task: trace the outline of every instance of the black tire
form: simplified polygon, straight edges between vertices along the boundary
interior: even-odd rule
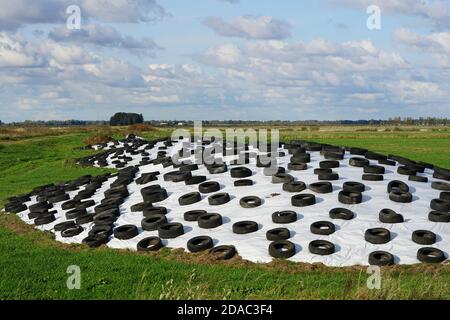
[[[201,228],[206,229],[212,229],[217,227],[223,224],[223,220],[221,215],[216,213],[205,213],[197,217],[198,226]]]
[[[372,160],[378,160],[376,161],[382,160],[386,160],[387,158],[387,156],[380,154],[374,152],[368,151],[365,155],[366,158]]]
[[[363,174],[362,176],[362,180],[369,181],[382,181],[384,180],[384,176],[383,175],[371,174]]]
[[[159,206],[157,207],[153,207],[145,209],[144,208],[143,215],[145,217],[147,217],[155,215],[167,215],[168,211],[166,207]]]
[[[95,237],[108,237],[112,235],[113,234],[113,230],[112,226],[108,225],[96,225],[89,231],[88,236]]]
[[[68,210],[76,208],[80,203],[80,201],[78,200],[73,200],[73,199],[63,203],[61,207],[64,210]]]
[[[342,160],[344,159],[344,155],[343,153],[333,152],[324,152],[323,155],[325,159],[330,160],[338,160],[336,161]]]
[[[362,193],[349,191],[344,190],[339,192],[338,197],[339,202],[350,205],[358,204],[362,202]]]
[[[242,221],[234,223],[232,227],[233,233],[240,234],[246,234],[250,233],[255,232],[258,230],[258,225],[256,222],[252,221]]]
[[[151,236],[153,237],[148,237],[141,240],[137,243],[137,251],[145,251],[143,252],[157,251],[163,247],[162,241],[159,237]]]
[[[293,181],[294,181],[294,177],[288,174],[284,173],[279,173],[272,176],[272,183],[276,184],[283,183],[289,183]]]
[[[254,208],[258,207],[262,205],[262,201],[259,197],[253,196],[248,196],[241,198],[239,203],[242,208]]]
[[[184,220],[187,221],[193,222],[198,220],[198,217],[202,215],[207,213],[207,211],[203,210],[192,210],[184,213]]]
[[[391,239],[390,231],[384,228],[373,228],[371,229],[367,229],[365,232],[365,240],[370,243],[375,244],[383,244],[388,243]]]
[[[404,221],[404,219],[402,215],[397,213],[393,210],[389,209],[382,209],[379,213],[379,221],[383,223],[391,223],[389,224],[396,223],[403,223]]]
[[[198,236],[191,239],[187,242],[187,248],[189,251],[194,253],[204,251],[212,248],[213,246],[213,241],[211,237],[207,236]]]
[[[116,216],[113,214],[106,211],[95,215],[94,214],[93,220],[95,225],[111,225],[117,220],[117,216]]]
[[[308,186],[309,189],[314,192],[322,194],[330,193],[333,191],[333,187],[331,183],[329,182],[316,182],[318,183],[313,183]]]
[[[235,248],[236,247],[232,246],[223,245],[221,246],[214,247],[210,249],[209,253],[214,256],[216,260],[228,260],[234,257],[237,253]]]
[[[385,172],[385,168],[383,166],[373,165],[368,165],[364,167],[364,173],[377,174],[384,174]]]
[[[439,249],[430,247],[423,247],[425,248],[420,248],[417,253],[417,259],[422,262],[429,263],[440,263],[446,260],[444,252]]]
[[[186,180],[192,177],[192,175],[190,171],[172,171],[163,175],[163,177],[164,181],[177,182],[181,182]]]
[[[403,192],[409,192],[409,186],[405,183],[401,181],[395,180],[388,182],[387,191],[389,193],[395,190],[399,190]]]
[[[431,199],[430,206],[432,210],[443,212],[450,212],[450,202],[440,199],[433,199],[432,201]]]
[[[275,229],[268,230],[266,233],[266,239],[270,241],[286,240],[290,238],[291,237],[290,232],[288,229],[284,228],[273,228]]]
[[[441,182],[435,181],[431,183],[431,187],[436,190],[445,191],[450,191],[450,184],[445,182]]]
[[[99,247],[104,244],[105,244],[109,241],[109,237],[98,237],[88,236],[82,240],[82,243],[87,245],[91,248],[95,248]]]
[[[275,258],[282,259],[286,259],[292,257],[296,252],[294,243],[291,242],[286,240],[278,240],[276,241],[275,241],[270,244],[268,249],[269,255]]]
[[[450,202],[450,192],[441,192],[440,195],[440,199],[446,201]]]
[[[79,226],[74,226],[76,227],[71,227],[66,229],[62,231],[61,232],[61,236],[64,238],[73,237],[79,234],[84,231],[83,227]]]
[[[300,192],[305,190],[306,189],[306,185],[304,182],[298,181],[294,181],[289,183],[284,183],[282,189],[283,187],[283,191],[292,192]]]
[[[364,167],[370,164],[370,163],[367,159],[359,157],[353,157],[349,159],[349,164],[350,166],[359,167]]]
[[[342,208],[334,208],[329,211],[329,215],[331,219],[352,220],[350,219],[353,219],[355,215],[354,212],[348,209]]]
[[[334,233],[335,231],[335,226],[333,223],[326,221],[319,221],[311,224],[310,229],[311,233],[319,235],[329,235]]]
[[[288,224],[297,221],[297,213],[293,211],[287,210],[283,210],[285,211],[278,211],[273,213],[272,216],[272,220],[274,223],[281,224]]]
[[[43,225],[48,224],[56,220],[55,215],[51,213],[47,213],[49,214],[43,214],[38,217],[34,220],[34,224],[37,226],[39,225]]]
[[[318,175],[323,174],[332,173],[332,169],[325,169],[321,168],[317,168],[315,169],[314,170],[314,174]]]
[[[316,203],[316,199],[315,195],[311,194],[300,194],[292,196],[291,201],[292,206],[298,207],[302,207],[314,205]]]
[[[402,167],[398,167],[397,172],[398,174],[405,175],[415,175],[417,174],[417,170],[410,168],[406,166],[400,166]]]
[[[252,170],[246,167],[235,167],[230,170],[231,177],[234,178],[244,178],[252,176]]]
[[[212,181],[207,181],[209,182],[205,182],[199,185],[199,192],[204,193],[211,193],[216,192],[220,190],[220,185],[218,182]]]
[[[418,244],[425,245],[431,245],[435,243],[436,241],[436,234],[430,231],[424,230],[417,230],[412,233],[412,241]]]
[[[381,165],[396,166],[397,162],[396,164],[396,161],[390,160],[386,160],[382,159],[377,162]]]
[[[185,184],[188,185],[193,185],[202,183],[206,181],[207,179],[207,177],[205,176],[193,176],[185,180]]]
[[[94,215],[90,213],[87,214],[82,216],[80,216],[77,218],[76,219],[76,224],[81,225],[92,222],[94,217]]]
[[[240,180],[234,181],[234,186],[237,187],[247,186],[251,186],[253,185],[253,181],[249,179],[244,179]]]
[[[339,180],[339,175],[337,173],[331,172],[333,173],[319,174],[318,176],[318,180],[323,181],[334,181]]]
[[[54,226],[54,231],[57,232],[63,232],[61,231],[65,230],[69,228],[73,228],[77,226],[76,225],[74,221],[70,220],[69,221],[65,221],[57,224]]]
[[[288,170],[295,171],[300,171],[307,170],[308,167],[306,163],[288,163]]]
[[[198,202],[201,201],[201,194],[198,192],[191,192],[180,197],[178,200],[180,206],[190,205]]]
[[[349,151],[350,151],[350,154],[355,155],[360,155],[364,156],[368,151],[367,149],[358,148],[354,147],[351,147]]]
[[[165,215],[157,214],[152,215],[154,216],[149,216],[144,218],[141,222],[142,229],[146,231],[153,231],[157,230],[160,226],[167,223],[167,219]]]
[[[83,209],[77,208],[66,212],[65,216],[67,217],[65,218],[69,220],[78,218],[78,217],[86,215],[87,213],[86,209]]]
[[[366,188],[364,184],[358,182],[348,181],[343,184],[343,190],[346,191],[353,192],[357,192],[361,193],[365,191]]]
[[[329,169],[338,168],[340,165],[339,161],[329,160],[324,160],[326,161],[322,161],[319,163],[319,167],[323,169]]]
[[[410,175],[408,179],[409,181],[413,181],[417,182],[426,183],[428,182],[428,178],[426,177],[414,175]]]
[[[159,237],[162,239],[172,239],[184,234],[184,229],[182,224],[180,223],[168,223],[159,227],[158,230]]]
[[[116,227],[113,232],[115,238],[122,240],[127,240],[133,238],[138,235],[138,230],[136,226],[134,225],[121,225],[123,226]]]
[[[403,192],[399,190],[394,190],[389,193],[389,199],[392,201],[400,203],[408,203],[412,202],[413,198],[412,194],[408,192]]]
[[[222,205],[229,202],[230,201],[230,197],[228,193],[218,193],[208,197],[208,201],[209,205]]]
[[[335,245],[332,243],[328,241],[324,240],[314,240],[309,243],[308,248],[311,253],[319,255],[330,255],[334,253],[335,251]]]
[[[450,222],[450,214],[449,212],[431,211],[428,216],[428,219],[433,222]]]
[[[308,153],[297,153],[291,157],[290,160],[291,163],[301,163],[305,164],[310,162],[311,160],[310,154]]]
[[[164,189],[160,189],[146,190],[146,188],[142,189],[141,188],[141,193],[145,202],[153,203],[162,201],[168,198],[168,195],[166,190]]]
[[[369,254],[369,258],[368,259],[369,265],[382,266],[387,266],[394,265],[394,257],[391,253],[383,251],[374,251]]]

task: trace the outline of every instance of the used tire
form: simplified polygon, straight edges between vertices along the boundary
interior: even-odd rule
[[[354,212],[348,209],[342,208],[334,208],[329,211],[329,214],[330,218],[334,219],[349,220],[353,219],[355,215]]]
[[[335,251],[335,245],[332,243],[328,241],[324,240],[314,240],[309,243],[308,248],[311,253],[319,255],[329,255],[334,253]]]
[[[107,243],[109,241],[109,237],[100,237],[88,236],[82,240],[82,243],[87,245],[91,248],[96,248],[102,245]]]
[[[371,174],[363,174],[362,176],[362,180],[369,181],[382,181],[384,180],[384,176],[383,175]]]
[[[450,222],[450,214],[449,212],[431,211],[428,216],[428,219],[433,222]]]
[[[80,215],[77,219],[76,217],[76,224],[81,225],[91,222],[92,222],[94,217],[93,214],[88,213],[88,214],[81,216]]]
[[[266,233],[266,238],[267,240],[272,241],[285,240],[290,238],[290,233],[288,229],[284,228],[273,228],[275,229],[268,230]]]
[[[382,251],[374,251],[369,254],[369,258],[368,259],[369,265],[382,266],[387,266],[394,265],[394,256],[388,252]]]
[[[210,249],[209,253],[214,256],[216,260],[228,260],[234,257],[236,253],[236,250],[234,246],[231,246],[224,245],[220,246],[214,247]]]
[[[207,179],[207,177],[205,176],[193,176],[185,180],[185,184],[188,185],[193,185],[202,183],[206,181]]]
[[[433,233],[433,232],[425,230],[417,230],[412,233],[412,241],[413,241],[418,244],[425,245],[431,245],[435,243],[436,241],[436,234]]]
[[[230,201],[230,197],[228,193],[218,193],[208,197],[208,203],[211,205],[221,205],[229,202]]]
[[[222,217],[220,214],[214,213],[205,213],[197,217],[198,226],[201,228],[206,229],[212,229],[222,225],[223,221]]]
[[[399,190],[395,190],[395,189],[389,193],[389,199],[392,201],[400,203],[408,203],[412,202],[413,198],[412,194],[408,192],[403,192]]]
[[[161,239],[158,237],[152,236],[154,237],[148,237],[141,240],[137,243],[137,251],[148,251],[146,252],[153,251],[158,251],[161,247],[162,249],[163,245]]]
[[[194,253],[204,251],[212,248],[213,246],[213,241],[211,237],[207,236],[198,236],[191,239],[187,242],[187,248],[189,251]]]
[[[201,194],[198,192],[191,192],[180,197],[178,200],[180,206],[190,205],[198,202],[201,201]]]
[[[234,186],[237,187],[247,186],[251,186],[253,185],[253,181],[249,179],[244,179],[240,180],[234,181]]]
[[[426,177],[414,175],[410,175],[408,179],[410,181],[420,182],[424,183],[428,182],[428,178]]]
[[[294,181],[294,177],[288,174],[284,173],[279,173],[272,176],[272,183],[276,184],[281,183],[288,183]]]
[[[362,203],[362,193],[349,191],[344,190],[339,192],[338,197],[339,202],[350,205]]]
[[[89,231],[88,236],[95,237],[108,237],[112,235],[113,234],[113,230],[112,226],[108,225],[96,225]]]
[[[326,221],[319,221],[311,224],[310,229],[311,233],[321,235],[329,235],[334,233],[335,231],[335,226],[333,223]]]
[[[445,256],[444,252],[436,248],[428,247],[423,247],[425,248],[420,248],[417,253],[417,259],[422,262],[429,263],[438,263],[442,262],[446,259]]]
[[[239,234],[246,234],[250,233],[255,232],[258,230],[258,225],[256,222],[252,221],[241,221],[233,224],[232,229],[234,233]]]
[[[248,196],[240,199],[240,206],[244,208],[255,208],[261,206],[262,202],[262,201],[259,197],[253,196]]]
[[[450,202],[450,192],[441,192],[440,195],[440,199],[446,201]]]
[[[319,167],[325,169],[329,169],[338,168],[340,165],[339,161],[329,160],[324,160],[326,161],[322,161],[319,163]]]
[[[217,182],[213,181],[209,181],[207,182],[201,183],[199,186],[199,192],[204,193],[211,193],[216,192],[220,190],[220,184]]]
[[[75,226],[66,229],[62,231],[61,232],[61,236],[65,238],[72,237],[73,237],[79,234],[84,231],[83,227],[79,226]]]
[[[273,242],[269,245],[268,252],[269,250],[269,255],[275,258],[284,259],[286,259],[292,257],[296,252],[294,243],[291,242],[286,240],[278,240]]]
[[[401,181],[395,180],[388,182],[387,191],[389,193],[395,190],[399,190],[403,192],[409,192],[409,186],[405,183]]]
[[[54,231],[59,232],[63,232],[61,231],[65,230],[69,228],[73,228],[77,226],[76,225],[74,221],[70,220],[68,221],[62,222],[55,225],[54,227]]]
[[[383,223],[403,223],[404,221],[404,219],[402,215],[397,213],[393,210],[389,209],[382,209],[379,213],[379,221]]]
[[[298,181],[294,181],[289,183],[284,183],[282,189],[283,187],[283,191],[292,192],[300,192],[305,190],[306,189],[306,185],[304,182]]]
[[[149,217],[155,215],[167,215],[168,212],[166,207],[163,207],[159,206],[157,207],[153,207],[145,209],[144,208],[143,215],[145,217]]]
[[[450,212],[450,202],[442,200],[443,199],[433,199],[432,201],[431,199],[430,205],[431,209],[442,212]]]
[[[308,186],[309,189],[314,192],[322,194],[331,193],[333,190],[332,184],[329,182],[316,182],[318,183],[313,183]]]
[[[364,167],[364,173],[377,174],[384,174],[385,172],[385,168],[383,166],[373,165],[368,165]]]
[[[198,220],[198,217],[202,215],[207,213],[207,211],[203,210],[192,210],[184,213],[184,220],[187,221],[193,222]]]
[[[246,167],[237,167],[231,169],[230,172],[232,178],[244,178],[252,176],[252,170]]]
[[[43,225],[48,224],[56,220],[55,215],[51,213],[47,213],[49,214],[43,214],[38,217],[34,220],[34,224],[37,226],[39,225]]]
[[[285,224],[292,223],[296,221],[297,221],[297,213],[293,211],[287,210],[283,211],[278,211],[273,213],[272,216],[272,220],[274,223],[281,224]]]
[[[350,166],[359,167],[364,167],[370,164],[370,163],[367,159],[359,157],[354,157],[349,159],[349,164]]]
[[[375,244],[383,244],[387,243],[391,240],[390,231],[384,228],[373,228],[365,231],[365,240],[370,243]]]
[[[166,223],[168,224],[161,225],[158,229],[158,233],[160,238],[164,239],[168,239],[175,238],[183,234],[184,234],[184,229],[182,224],[180,223]]]
[[[154,215],[146,217],[141,221],[141,225],[143,230],[148,231],[153,231],[157,230],[160,226],[167,223],[167,219],[165,215],[158,214],[154,214]]]
[[[311,194],[300,194],[298,195],[294,195],[291,199],[291,204],[296,207],[303,207],[313,205],[317,202],[316,201],[315,195]]]
[[[357,182],[350,181],[343,183],[343,190],[346,191],[353,192],[357,192],[361,193],[365,191],[365,185],[361,183]]]
[[[138,230],[136,226],[134,225],[123,225],[114,229],[113,233],[115,238],[122,240],[127,240],[133,238],[138,235]]]
[[[450,191],[450,185],[449,183],[443,182],[434,181],[433,183],[432,181],[431,187],[436,190],[445,191]]]

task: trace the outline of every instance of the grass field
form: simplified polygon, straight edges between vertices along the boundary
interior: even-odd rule
[[[22,222],[14,215],[0,214],[0,299],[340,299],[450,299],[450,269],[448,265],[437,265],[396,266],[382,269],[382,290],[368,290],[366,284],[367,275],[364,267],[332,268],[318,265],[298,264],[278,261],[267,265],[258,265],[244,261],[237,257],[227,262],[214,262],[206,255],[186,254],[176,250],[165,249],[155,254],[141,254],[104,248],[92,250],[80,245],[67,246],[53,240],[51,234],[38,231]],[[36,186],[52,182],[62,182],[88,173],[99,174],[105,170],[78,167],[73,160],[92,152],[76,150],[91,135],[98,132],[100,128],[69,129],[51,131],[38,129],[34,132],[22,131],[7,139],[11,132],[0,132],[0,207],[7,197],[29,191]],[[354,128],[337,127],[312,131],[299,128],[281,128],[281,137],[285,139],[306,139],[334,144],[364,147],[383,153],[392,153],[450,168],[450,131],[446,128],[429,128],[425,131],[410,130],[358,131]],[[82,283],[80,290],[67,290],[66,285],[67,275],[66,270],[69,265],[77,265],[81,267]],[[167,130],[154,130],[139,134],[149,138],[170,134]],[[111,129],[106,126],[107,134],[119,137],[126,132],[127,128]]]

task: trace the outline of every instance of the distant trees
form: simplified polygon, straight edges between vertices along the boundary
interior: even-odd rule
[[[113,115],[110,120],[110,125],[113,126],[121,126],[137,124],[142,124],[144,121],[143,116],[142,114],[130,113],[124,113],[120,112]]]

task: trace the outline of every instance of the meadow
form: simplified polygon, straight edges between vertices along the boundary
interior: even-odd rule
[[[398,266],[382,268],[382,290],[369,290],[366,285],[368,275],[364,267],[338,268],[278,261],[262,265],[251,263],[236,257],[226,262],[213,261],[207,254],[189,254],[176,250],[164,249],[157,253],[147,254],[101,248],[93,250],[81,245],[64,245],[54,241],[51,234],[39,231],[23,223],[17,216],[0,213],[0,299],[450,299],[450,265],[428,265]],[[148,139],[170,136],[171,128],[91,126],[55,128],[39,127],[0,127],[0,207],[11,196],[27,192],[39,185],[62,182],[87,174],[95,175],[111,170],[76,166],[75,159],[91,154],[93,150],[79,150],[81,146],[98,135],[119,138],[132,131]],[[362,147],[386,154],[395,154],[419,161],[429,162],[450,169],[450,127],[279,127],[281,140],[302,139],[340,145]],[[82,273],[81,290],[68,290],[66,286],[67,275],[66,270],[69,265],[79,265]]]

